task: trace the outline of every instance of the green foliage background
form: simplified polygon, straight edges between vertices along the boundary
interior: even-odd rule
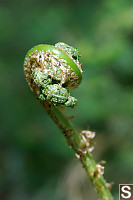
[[[117,200],[118,198],[118,183],[133,183],[133,75],[133,2],[129,0],[96,0],[90,1],[62,0],[25,0],[21,1],[15,0],[0,0],[0,96],[1,114],[0,119],[1,123],[0,130],[0,200],[79,200],[96,199],[95,191],[91,188],[90,183],[86,177],[81,166],[74,156],[74,152],[69,149],[63,136],[53,122],[41,107],[38,102],[34,97],[27,84],[23,72],[23,63],[26,52],[35,45],[42,43],[54,44],[60,41],[79,48],[82,55],[81,59],[82,67],[84,71],[82,83],[79,88],[71,92],[78,100],[78,105],[73,109],[68,109],[68,114],[77,116],[73,120],[73,124],[79,130],[89,128],[97,133],[94,156],[97,161],[103,159],[107,161],[105,168],[105,178],[109,181],[115,181],[112,192]]]

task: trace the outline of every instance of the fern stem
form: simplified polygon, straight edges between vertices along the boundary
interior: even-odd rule
[[[48,101],[40,101],[43,107],[50,116],[54,121],[57,125],[66,138],[67,141],[69,146],[74,150],[77,155],[79,155],[79,158],[83,166],[86,171],[88,176],[89,176],[93,186],[95,189],[98,195],[101,200],[112,200],[113,198],[108,187],[109,184],[104,180],[103,176],[99,171],[97,165],[92,156],[90,152],[87,151],[84,155],[81,150],[81,146],[83,145],[83,142],[78,132],[74,129],[72,125],[68,120],[66,116],[64,116],[60,109],[55,106]]]
[[[24,65],[24,69],[27,81],[32,91],[36,97],[40,102],[46,111],[54,121],[66,138],[68,144],[75,152],[77,157],[81,162],[91,180],[92,184],[97,192],[100,199],[103,200],[112,200],[113,198],[110,192],[109,188],[112,184],[107,183],[102,176],[104,172],[104,167],[99,163],[95,163],[95,162],[91,154],[93,148],[91,140],[93,139],[95,135],[93,132],[86,130],[79,132],[75,130],[67,117],[63,114],[62,110],[62,106],[74,107],[77,101],[74,97],[70,96],[69,90],[77,88],[81,82],[82,78],[82,72],[81,66],[78,60],[79,55],[79,51],[68,45],[64,43],[58,43],[54,46],[48,45],[38,45],[32,48],[26,55]]]

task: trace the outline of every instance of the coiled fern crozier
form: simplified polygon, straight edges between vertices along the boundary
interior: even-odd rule
[[[72,47],[64,43],[60,42],[54,45],[56,46],[42,44],[34,47],[28,51],[24,61],[24,70],[27,81],[32,91],[36,97],[40,102],[46,111],[54,121],[57,125],[66,138],[68,144],[75,152],[76,156],[81,162],[91,180],[92,184],[97,192],[100,199],[103,200],[113,200],[112,196],[110,192],[110,188],[111,184],[107,183],[106,182],[103,177],[104,169],[105,168],[101,165],[105,162],[95,163],[91,153],[94,148],[92,144],[92,140],[95,136],[95,133],[88,130],[84,130],[80,132],[75,130],[70,122],[70,117],[66,117],[61,110],[65,107],[73,107],[77,104],[77,99],[71,96],[69,91],[78,87],[82,80],[82,72],[81,65],[79,62],[79,56],[80,58],[79,50]]]

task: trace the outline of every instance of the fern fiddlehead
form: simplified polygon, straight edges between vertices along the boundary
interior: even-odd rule
[[[92,184],[96,190],[100,199],[103,200],[111,200],[113,199],[109,189],[110,184],[105,181],[103,177],[104,168],[101,163],[96,164],[92,157],[91,152],[93,149],[92,140],[95,136],[95,133],[88,130],[84,130],[80,132],[78,132],[75,130],[67,117],[63,115],[62,111],[62,107],[73,107],[77,104],[77,99],[71,96],[69,91],[78,87],[81,82],[82,78],[82,70],[79,61],[80,54],[78,49],[76,49],[64,43],[60,42],[54,45],[56,46],[42,44],[34,47],[28,51],[25,58],[24,65],[24,69],[26,78],[29,85],[34,94],[47,112],[55,122],[62,132],[66,138],[69,146],[73,148],[75,152],[77,157],[81,162],[92,182]]]

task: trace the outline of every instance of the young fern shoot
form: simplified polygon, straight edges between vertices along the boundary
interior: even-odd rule
[[[71,96],[69,91],[78,87],[82,80],[82,70],[79,61],[80,54],[78,49],[76,49],[64,43],[60,42],[54,45],[56,46],[42,44],[34,47],[29,50],[25,58],[24,65],[24,70],[27,81],[32,91],[36,97],[40,102],[46,111],[51,117],[65,136],[67,141],[69,145],[75,152],[77,157],[81,162],[91,180],[92,184],[97,192],[98,195],[101,200],[113,200],[112,196],[110,192],[110,188],[111,184],[107,183],[106,182],[103,177],[104,167],[102,166],[103,162],[96,164],[93,158],[91,153],[94,148],[92,140],[95,136],[95,133],[88,130],[84,130],[80,132],[76,131],[73,127],[71,123],[69,118],[63,115],[62,109],[65,107],[74,107],[77,103],[77,99]]]

